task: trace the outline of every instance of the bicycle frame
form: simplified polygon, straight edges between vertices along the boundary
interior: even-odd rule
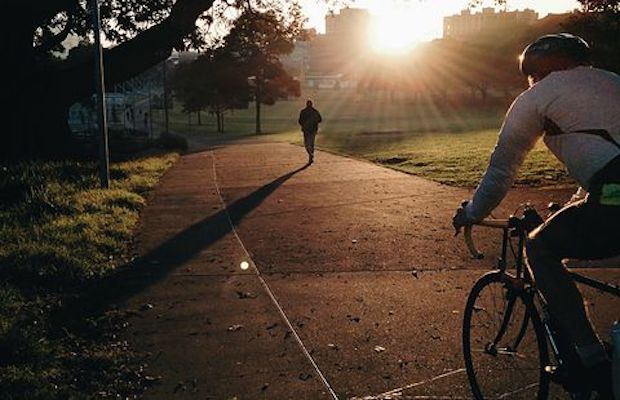
[[[489,353],[497,352],[496,346],[501,340],[506,332],[512,317],[514,305],[517,298],[520,294],[526,303],[526,312],[513,348],[509,349],[515,352],[525,335],[531,312],[536,312],[535,299],[540,303],[541,320],[556,362],[561,365],[565,362],[565,355],[560,347],[555,328],[551,326],[551,319],[547,304],[542,294],[536,289],[532,274],[524,259],[524,250],[526,238],[531,226],[525,217],[512,217],[506,220],[483,220],[479,225],[496,228],[501,228],[503,232],[502,236],[501,253],[497,263],[497,269],[503,273],[506,280],[505,284],[509,293],[513,290],[515,294],[508,299],[505,314],[499,330],[493,342],[486,347]],[[598,280],[570,270],[571,277],[577,282],[620,298],[620,286]],[[514,276],[507,273],[508,265],[508,247],[512,245],[510,237],[517,237],[518,242],[516,252],[513,252],[515,260],[515,272]],[[471,229],[466,229],[465,238],[467,245],[474,258],[483,259],[483,254],[477,250],[471,238]],[[535,214],[534,218],[539,216],[533,209],[527,211]]]

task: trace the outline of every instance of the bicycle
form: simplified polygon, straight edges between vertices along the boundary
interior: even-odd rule
[[[486,273],[476,281],[467,299],[464,315],[462,337],[466,371],[472,391],[476,400],[503,399],[530,399],[545,400],[552,394],[555,398],[557,389],[572,399],[587,400],[595,393],[590,389],[584,389],[581,382],[564,382],[550,372],[559,367],[573,365],[576,354],[550,315],[542,295],[537,291],[531,274],[524,261],[524,247],[527,234],[544,221],[535,209],[526,204],[521,206],[523,211],[520,215],[501,220],[487,218],[476,225],[503,229],[501,252],[496,269]],[[574,280],[620,298],[620,287],[571,271]],[[465,242],[474,259],[484,258],[473,243],[470,226],[465,229]],[[514,271],[508,271],[508,252],[510,248],[514,261]],[[551,385],[552,379],[561,386]],[[516,249],[512,240],[517,240]]]

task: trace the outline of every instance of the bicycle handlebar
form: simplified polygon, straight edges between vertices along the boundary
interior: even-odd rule
[[[478,259],[484,259],[484,254],[478,250],[473,241],[472,234],[472,225],[467,225],[464,230],[464,236],[466,244],[473,258]],[[505,229],[509,227],[510,223],[508,219],[486,219],[474,224],[475,225],[483,226],[487,227]]]

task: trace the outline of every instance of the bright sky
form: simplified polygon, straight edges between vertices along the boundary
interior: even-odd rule
[[[443,17],[460,13],[461,9],[467,8],[468,0],[353,0],[352,7],[368,9],[373,16],[373,40],[385,43],[395,36],[407,36],[410,43],[425,41],[441,37],[443,29]],[[569,11],[579,7],[579,3],[575,0],[508,0],[508,10],[521,10],[527,8],[536,10],[541,18],[549,13],[559,13]],[[315,28],[320,32],[324,32],[324,17],[328,9],[317,0],[301,0],[304,12],[309,19],[308,25]],[[484,6],[493,6],[493,1],[484,1]],[[400,43],[394,43],[394,47],[400,47]]]

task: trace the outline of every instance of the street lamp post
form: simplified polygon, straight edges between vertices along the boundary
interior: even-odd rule
[[[109,188],[110,179],[109,172],[109,159],[108,136],[105,96],[104,70],[102,50],[100,34],[100,17],[98,0],[91,0],[91,8],[92,20],[95,44],[95,75],[97,107],[99,135],[99,169],[100,183],[102,188]]]
[[[163,63],[163,95],[164,109],[165,129],[165,133],[169,135],[169,124],[168,103],[168,94],[167,85],[168,87],[167,78],[167,60],[164,60]]]

